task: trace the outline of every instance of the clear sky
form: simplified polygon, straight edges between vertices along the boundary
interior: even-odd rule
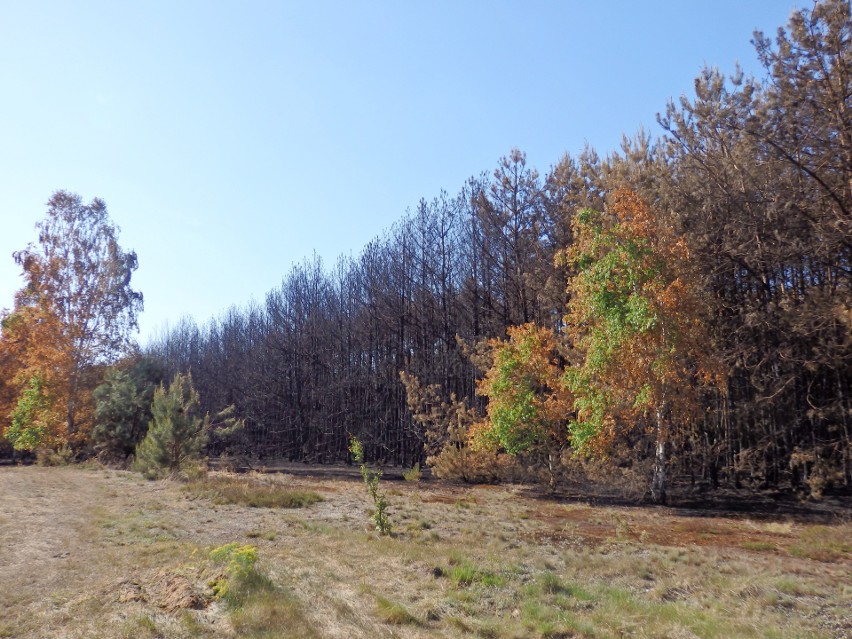
[[[140,265],[132,284],[145,295],[140,342],[187,313],[201,322],[233,305],[262,299],[296,263],[315,252],[330,265],[341,254],[354,254],[424,197],[430,199],[444,189],[453,195],[471,175],[490,170],[514,146],[526,151],[529,163],[544,173],[566,152],[577,155],[587,143],[604,155],[641,127],[657,135],[655,116],[672,99],[692,94],[693,80],[705,64],[731,73],[739,61],[747,72],[759,71],[750,41],[754,28],[773,34],[800,2],[792,0],[553,0],[305,1],[301,2],[219,1],[72,2],[0,1],[0,256],[0,308],[9,307],[22,280],[10,254],[36,239],[35,223],[43,217],[50,193],[63,189],[106,200],[112,220],[121,227],[120,244],[138,253]]]

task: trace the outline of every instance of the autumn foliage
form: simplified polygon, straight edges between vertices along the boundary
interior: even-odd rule
[[[471,439],[480,446],[500,448],[513,455],[553,443],[558,448],[567,442],[567,425],[571,410],[571,398],[561,381],[562,368],[558,354],[557,337],[548,329],[529,323],[507,328],[508,340],[493,339],[488,342],[493,364],[478,383],[478,392],[488,398],[487,420],[479,422],[471,431]]]
[[[34,305],[21,304],[22,294],[18,293],[18,310],[3,317],[0,341],[0,366],[2,370],[2,395],[0,399],[0,412],[6,419],[5,438],[18,450],[33,450],[41,446],[54,448],[68,442],[64,427],[63,416],[68,386],[68,371],[70,367],[70,350],[60,322],[46,302]]]
[[[104,367],[127,350],[143,296],[130,288],[131,273],[136,269],[136,254],[122,251],[117,242],[117,228],[109,221],[105,204],[97,198],[87,205],[75,194],[59,191],[49,200],[47,216],[37,225],[40,241],[13,255],[22,270],[25,285],[17,294],[13,311],[4,316],[0,338],[0,364],[2,376],[0,395],[0,421],[5,437],[18,450],[56,449],[67,444],[76,447],[87,445],[94,422],[95,407],[92,392],[101,379]]]
[[[533,476],[529,469],[561,462],[566,475],[593,464],[650,477],[652,499],[664,499],[667,472],[713,487],[772,486],[813,495],[852,489],[852,124],[848,101],[851,69],[849,0],[817,0],[811,9],[793,11],[787,28],[754,39],[763,78],[705,68],[695,80],[695,94],[670,103],[658,120],[664,135],[625,138],[621,149],[601,158],[592,148],[562,159],[541,177],[516,148],[494,170],[466,181],[458,193],[424,201],[356,256],[343,257],[329,270],[317,256],[293,267],[264,301],[233,309],[199,326],[188,317],[150,342],[144,351],[153,375],[106,370],[127,351],[142,297],[128,286],[137,256],[119,248],[103,202],[60,192],[51,199],[36,242],[14,255],[25,281],[10,312],[0,315],[0,425],[3,445],[24,450],[70,446],[125,460],[147,432],[153,389],[160,380],[190,373],[199,390],[199,416],[232,404],[247,426],[239,437],[239,454],[323,464],[349,460],[349,433],[358,434],[368,461],[410,467],[425,460],[437,476],[476,481]]]
[[[601,454],[627,429],[644,428],[656,432],[658,465],[665,465],[665,449],[670,429],[684,427],[695,418],[699,409],[697,393],[702,384],[721,381],[721,372],[713,359],[704,322],[708,309],[692,276],[688,247],[633,191],[620,190],[612,195],[608,212],[584,210],[577,215],[574,227],[574,244],[558,256],[574,271],[569,284],[571,299],[565,321],[565,333],[580,356],[565,372],[565,382],[574,394],[577,416],[570,424],[572,443],[578,450]]]

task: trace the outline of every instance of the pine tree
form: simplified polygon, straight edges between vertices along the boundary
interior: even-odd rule
[[[184,375],[177,373],[168,388],[162,385],[155,390],[151,410],[153,416],[146,435],[136,448],[135,468],[150,478],[170,473],[175,474],[189,469],[202,461],[202,455],[211,435],[221,438],[227,437],[244,427],[244,423],[232,417],[233,405],[216,414],[212,422],[208,414],[201,416],[199,395],[193,386],[191,374]]]
[[[161,376],[152,361],[145,358],[139,358],[109,369],[104,376],[104,380],[93,392],[96,403],[95,416],[95,426],[92,432],[92,439],[96,449],[102,458],[120,461],[133,454],[135,448],[145,435],[152,416],[151,409],[156,383]]]

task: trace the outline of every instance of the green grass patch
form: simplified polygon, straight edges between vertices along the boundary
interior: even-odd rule
[[[536,598],[540,598],[549,596],[556,597],[563,600],[572,599],[579,601],[588,602],[595,600],[595,596],[582,587],[565,581],[557,575],[550,571],[540,574],[534,581],[526,587],[526,594],[531,597]]]
[[[646,636],[658,637],[675,636],[696,636],[708,639],[727,639],[731,637],[763,637],[762,631],[746,620],[722,616],[710,609],[699,608],[689,601],[653,601],[622,588],[602,587],[595,590],[597,603],[589,618],[598,629],[608,630],[617,636],[630,635],[637,627],[641,627]]]
[[[539,585],[543,593],[554,594],[567,592],[566,586],[558,576],[551,572],[544,572],[539,578]]]
[[[471,563],[463,560],[462,562],[450,567],[445,573],[453,583],[458,587],[467,587],[478,583],[488,587],[497,587],[501,586],[505,583],[505,579],[500,575],[494,572],[486,570],[481,570]]]
[[[314,625],[305,614],[302,605],[292,593],[277,586],[257,565],[258,558],[256,547],[231,543],[213,550],[209,557],[214,563],[224,566],[224,574],[210,584],[215,594],[224,601],[231,612],[231,622],[238,637],[245,639],[312,639],[319,636],[314,629]]]
[[[449,571],[449,578],[457,587],[468,586],[472,584],[476,580],[477,574],[476,568],[472,564],[464,563],[453,567]]]
[[[744,542],[740,546],[744,549],[759,552],[770,552],[776,550],[776,545],[770,542],[760,541],[750,541]]]
[[[275,508],[302,508],[310,506],[324,500],[321,496],[313,491],[293,490],[271,484],[249,479],[225,477],[207,477],[186,484],[186,490],[198,496],[209,499],[216,505],[235,504],[246,505],[252,507]]]

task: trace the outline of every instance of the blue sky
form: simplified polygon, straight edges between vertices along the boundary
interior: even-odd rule
[[[296,262],[316,251],[329,265],[341,254],[354,254],[424,197],[430,199],[444,189],[454,194],[469,176],[490,170],[514,146],[526,151],[529,163],[544,173],[566,152],[577,155],[587,143],[603,154],[616,149],[624,132],[632,136],[641,126],[656,135],[655,115],[672,99],[692,93],[693,80],[705,64],[731,72],[739,61],[747,72],[759,72],[749,40],[755,27],[772,34],[801,3],[790,0],[555,1],[305,2],[160,2],[32,2],[0,3],[0,82],[5,89],[0,106],[0,308],[9,307],[22,280],[10,254],[36,239],[35,227],[53,190],[64,189],[104,199],[121,230],[120,243],[140,256],[133,287],[145,294],[140,341],[187,314],[203,321],[233,305],[263,298]]]

